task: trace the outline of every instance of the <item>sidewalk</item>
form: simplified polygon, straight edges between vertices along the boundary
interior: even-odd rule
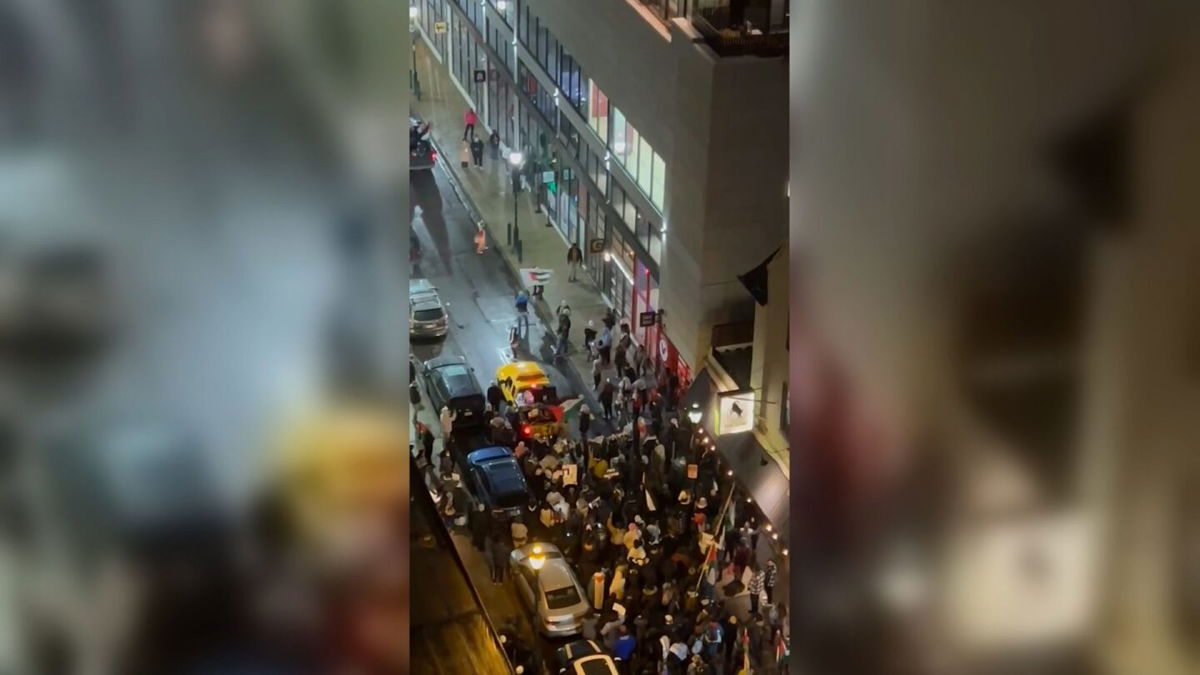
[[[444,66],[435,59],[423,41],[417,41],[416,62],[422,82],[422,99],[411,103],[412,111],[422,119],[431,122],[431,134],[439,155],[439,161],[448,171],[463,200],[478,222],[482,220],[488,232],[488,246],[498,251],[517,280],[520,276],[519,269],[536,267],[553,270],[553,276],[545,286],[543,297],[531,303],[551,333],[556,323],[553,310],[564,300],[570,305],[572,318],[571,345],[567,360],[590,389],[592,379],[591,363],[582,347],[583,331],[589,321],[594,321],[598,331],[608,306],[584,268],[580,270],[577,282],[570,282],[566,258],[568,245],[555,227],[549,224],[545,214],[535,212],[530,191],[518,195],[518,225],[523,245],[522,261],[518,261],[515,252],[506,244],[507,226],[513,219],[513,198],[509,167],[503,147],[498,159],[493,160],[486,149],[483,168],[461,168],[459,161],[463,129],[463,115],[469,104],[450,77]],[[483,127],[482,119],[477,131],[485,141],[491,130]],[[616,369],[610,369],[604,376],[613,378]]]

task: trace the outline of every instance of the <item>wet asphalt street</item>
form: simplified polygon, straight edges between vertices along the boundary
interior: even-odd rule
[[[481,387],[486,390],[498,366],[512,360],[508,342],[509,329],[516,323],[515,297],[518,283],[494,249],[478,256],[473,243],[474,226],[469,213],[456,194],[441,167],[428,172],[413,172],[410,181],[411,224],[422,251],[411,267],[411,278],[427,278],[436,286],[450,317],[450,332],[444,340],[412,340],[411,353],[421,361],[443,354],[462,356],[471,364]],[[492,623],[500,628],[507,623],[528,639],[532,634],[528,614],[510,580],[499,586],[488,582],[488,567],[483,555],[471,547],[468,540],[456,533],[457,547],[474,580]],[[554,363],[549,334],[531,311],[529,338],[522,348],[537,361]],[[557,648],[569,640],[551,640],[535,638],[537,651],[548,666]],[[591,394],[571,367],[564,362],[558,367],[574,392]],[[422,417],[436,428],[435,415],[428,411]]]
[[[422,361],[443,354],[462,356],[474,367],[480,386],[486,390],[499,366],[511,360],[508,339],[509,330],[516,322],[514,299],[518,289],[516,281],[498,254],[490,249],[482,255],[476,254],[473,241],[474,225],[467,210],[452,189],[442,169],[438,168],[427,172],[414,172],[410,180],[410,207],[412,228],[420,244],[421,254],[411,268],[411,278],[427,278],[434,284],[446,306],[451,324],[449,335],[444,340],[428,341],[412,340],[412,354]],[[554,363],[552,337],[531,310],[529,339],[524,348],[539,362]],[[587,391],[577,375],[564,361],[559,368],[575,393]]]

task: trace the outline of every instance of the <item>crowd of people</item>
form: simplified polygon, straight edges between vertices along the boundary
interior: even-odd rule
[[[531,492],[529,503],[518,517],[501,516],[474,502],[456,478],[451,452],[444,452],[434,467],[432,430],[419,423],[420,451],[444,496],[439,502],[450,526],[465,531],[491,566],[493,584],[504,581],[512,550],[532,540],[554,543],[570,561],[595,610],[583,622],[582,637],[596,641],[631,674],[787,672],[786,606],[776,590],[779,568],[768,547],[758,548],[764,520],[722,467],[719,453],[710,444],[694,443],[694,431],[677,417],[678,383],[672,374],[645,369],[646,357],[632,341],[626,325],[613,345],[613,328],[606,320],[603,330],[585,338],[599,363],[610,361],[621,373],[621,383],[601,382],[597,392],[603,409],[595,415],[583,404],[573,429],[564,426],[555,437],[517,438],[514,407],[506,405],[495,386],[489,388],[485,420],[487,442],[512,448]],[[441,419],[444,432],[452,432],[453,420]]]

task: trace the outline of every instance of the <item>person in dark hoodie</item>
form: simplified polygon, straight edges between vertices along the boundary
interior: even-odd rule
[[[472,542],[476,549],[482,552],[486,552],[486,544],[491,532],[492,518],[487,512],[484,503],[478,503],[475,508],[470,511],[468,518],[468,526],[471,534]]]

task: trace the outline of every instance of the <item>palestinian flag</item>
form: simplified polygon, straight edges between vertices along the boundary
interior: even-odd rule
[[[583,402],[583,397],[576,397],[560,402],[556,407],[556,415],[563,425],[567,425],[569,429],[576,429],[578,426],[578,421],[579,409]]]

